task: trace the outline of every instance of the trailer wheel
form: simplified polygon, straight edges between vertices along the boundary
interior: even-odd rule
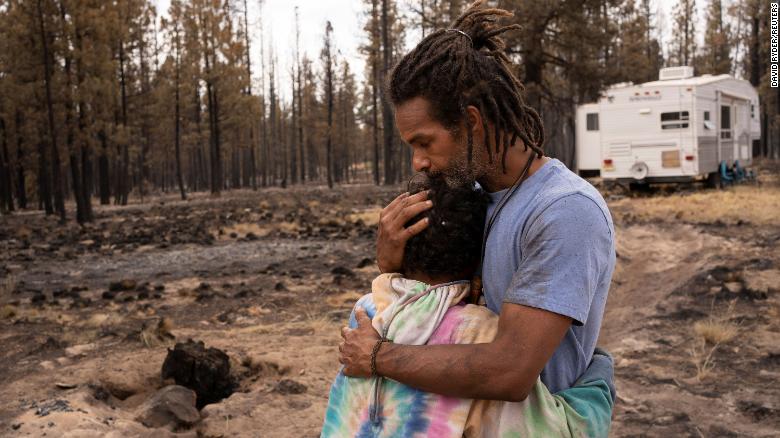
[[[721,176],[719,172],[713,172],[708,174],[706,181],[706,187],[713,189],[721,189],[722,185]]]

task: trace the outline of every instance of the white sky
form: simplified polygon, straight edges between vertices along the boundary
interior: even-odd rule
[[[340,57],[346,58],[359,83],[361,83],[365,66],[364,60],[358,51],[359,45],[366,40],[363,30],[364,14],[364,6],[362,0],[265,0],[261,17],[258,0],[248,0],[249,10],[250,31],[252,36],[252,57],[255,86],[259,86],[260,32],[260,22],[264,26],[265,46],[273,45],[279,64],[281,89],[282,95],[289,98],[289,73],[294,51],[295,38],[294,9],[298,5],[301,34],[300,39],[301,51],[306,53],[318,66],[326,20],[330,20],[333,27],[334,46],[338,51]],[[672,25],[671,18],[672,9],[678,0],[652,0],[651,5],[656,14],[656,26],[660,25],[663,31],[663,50],[671,36]],[[703,29],[707,1],[699,0],[697,4],[698,32]],[[161,14],[166,14],[170,0],[153,0]],[[404,11],[411,0],[396,0]],[[234,7],[243,7],[243,0],[233,0]],[[724,4],[724,11],[731,2],[727,0]],[[407,46],[415,42],[408,41]]]

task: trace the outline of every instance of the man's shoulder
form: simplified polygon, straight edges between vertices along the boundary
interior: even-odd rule
[[[564,165],[555,159],[545,178],[534,197],[533,202],[533,210],[529,217],[532,222],[541,217],[561,216],[562,215],[574,218],[581,218],[592,216],[603,218],[607,225],[612,229],[612,219],[606,202],[597,189],[588,182],[571,171]]]

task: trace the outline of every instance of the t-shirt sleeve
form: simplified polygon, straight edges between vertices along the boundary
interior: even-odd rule
[[[371,293],[367,293],[360,298],[355,304],[350,314],[348,321],[348,327],[352,329],[357,328],[358,326],[355,313],[358,308],[363,308],[366,312],[367,316],[372,320],[376,313],[376,306],[373,300],[373,297]]]
[[[503,301],[542,309],[570,317],[579,325],[585,324],[594,295],[601,277],[607,268],[613,252],[611,229],[604,213],[595,202],[583,194],[573,193],[555,200],[529,219],[529,224],[521,236],[520,249],[521,259]]]

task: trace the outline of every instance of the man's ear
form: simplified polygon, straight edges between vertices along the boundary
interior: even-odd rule
[[[472,128],[473,138],[477,140],[475,143],[479,144],[477,143],[484,137],[484,133],[487,128],[483,123],[483,118],[478,108],[472,105],[468,105],[466,109],[468,121],[467,122]]]

